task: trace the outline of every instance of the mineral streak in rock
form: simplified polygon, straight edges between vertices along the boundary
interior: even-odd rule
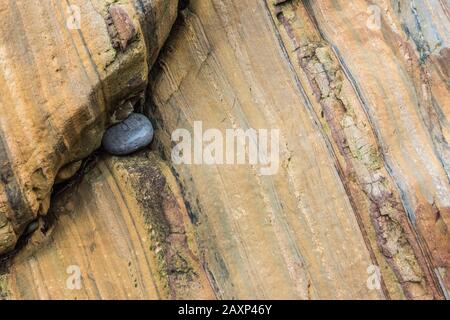
[[[132,113],[127,119],[120,123],[109,128],[103,136],[102,145],[106,151],[114,155],[128,155],[150,144],[154,135],[154,130],[152,125],[148,118],[141,114]]]

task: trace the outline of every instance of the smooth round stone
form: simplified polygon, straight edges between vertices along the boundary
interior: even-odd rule
[[[126,119],[120,123],[112,126],[106,131],[103,137],[102,144],[106,151],[114,155],[128,155],[150,144],[154,135],[154,130],[152,125],[148,118],[141,114],[133,113]]]

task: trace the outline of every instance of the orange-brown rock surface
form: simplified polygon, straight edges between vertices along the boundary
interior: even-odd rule
[[[148,71],[170,30],[177,13],[177,1],[131,1],[80,0],[71,2],[59,1],[0,1],[0,174],[0,254],[12,248],[28,223],[48,210],[52,187],[60,169],[70,173],[70,167],[99,147],[104,130],[113,122],[122,119],[142,98],[147,82]]]
[[[206,274],[202,267],[192,225],[177,183],[168,166],[152,153],[142,153],[135,156],[122,158],[100,157],[90,163],[82,180],[58,192],[45,221],[11,263],[10,275],[5,278],[9,298],[14,299],[212,299],[214,295]],[[79,271],[80,283],[71,282],[71,275],[76,276]]]
[[[448,2],[436,0],[359,0],[355,1],[333,0],[191,0],[188,8],[181,11],[162,52],[157,56],[175,16],[176,5],[163,1],[118,2],[121,9],[103,7],[102,28],[85,32],[100,47],[102,36],[119,58],[113,62],[115,72],[105,73],[99,84],[113,92],[107,105],[101,88],[85,104],[75,84],[71,96],[67,87],[58,94],[46,95],[52,86],[28,81],[33,74],[35,79],[57,79],[58,72],[50,70],[50,53],[25,54],[35,30],[22,30],[14,49],[46,64],[26,71],[21,64],[4,63],[8,46],[0,46],[0,98],[3,151],[0,214],[0,236],[6,248],[11,248],[29,221],[51,206],[48,216],[29,226],[15,253],[0,265],[0,298],[110,298],[169,299],[173,298],[270,299],[446,299],[450,285],[450,183],[449,126],[450,104],[450,27]],[[203,130],[215,129],[223,133],[228,129],[279,129],[279,166],[274,175],[262,175],[259,164],[178,164],[172,160],[175,142],[171,138],[176,129],[185,129],[193,135],[200,120]],[[156,139],[150,150],[119,159],[101,153],[79,162],[97,147],[107,123],[122,119],[143,91],[149,68],[156,61],[149,77],[144,109],[156,128]],[[88,123],[80,114],[67,122],[56,120],[73,111],[72,102],[86,112],[99,112],[99,122]],[[67,288],[68,266],[79,265],[83,284],[79,291]],[[13,16],[28,10],[19,4],[0,7],[0,15]],[[71,128],[58,148],[46,149],[60,128]],[[83,65],[62,64],[68,74],[89,73]],[[49,104],[55,109],[46,118],[37,106]],[[0,32],[14,31],[7,20],[0,20]],[[81,52],[91,47],[87,41],[73,44]],[[32,171],[44,164],[53,165],[46,171]],[[74,140],[71,152],[59,148]],[[25,91],[15,99],[20,103],[12,104],[10,95]],[[129,87],[121,80],[140,78]],[[45,5],[29,15],[45,14]],[[59,183],[48,202],[54,179]],[[11,157],[9,146],[21,156]],[[34,204],[33,214],[25,210]],[[62,183],[76,172],[76,177]],[[54,32],[50,24],[46,32]]]
[[[420,22],[425,26],[438,25],[439,33],[408,29],[404,20],[416,27],[410,16],[416,14],[415,1],[403,4],[386,1],[192,1],[189,11],[185,12],[153,75],[151,91],[154,103],[150,111],[158,119],[160,139],[164,150],[171,151],[170,134],[177,128],[188,128],[193,131],[194,121],[202,121],[204,128],[279,128],[281,132],[281,168],[275,176],[261,176],[254,166],[175,166],[189,202],[196,213],[199,237],[203,239],[206,262],[222,298],[261,298],[442,298],[446,296],[449,284],[450,247],[448,229],[450,190],[448,174],[448,114],[449,110],[448,43],[448,7],[444,2],[428,1],[422,6]],[[380,292],[368,290],[365,283],[372,264],[380,267],[382,283]],[[413,42],[418,38],[429,43],[432,50],[424,55],[420,46]],[[427,39],[430,34],[442,40]]]

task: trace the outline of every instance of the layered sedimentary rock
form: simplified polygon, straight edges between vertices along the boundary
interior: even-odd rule
[[[144,153],[124,158],[100,156],[90,164],[81,180],[58,192],[44,223],[10,264],[9,274],[3,279],[3,292],[10,299],[213,299],[214,294],[201,264],[192,225],[177,183],[169,168],[153,153]]]
[[[151,92],[156,108],[155,114],[161,127],[159,133],[164,146],[170,151],[170,133],[179,127],[192,130],[194,121],[202,121],[204,129],[217,128],[223,131],[228,128],[280,129],[280,169],[274,176],[261,176],[258,167],[249,165],[183,165],[175,166],[189,203],[205,257],[205,264],[220,298],[287,298],[306,299],[329,298],[358,298],[379,299],[384,297],[383,291],[371,290],[366,286],[367,270],[374,262],[364,240],[343,184],[335,167],[335,161],[317,123],[308,109],[306,100],[278,41],[271,16],[264,3],[256,1],[246,2],[194,1],[178,27],[159,63],[162,69],[156,70]]]
[[[0,180],[0,254],[12,249],[29,221],[47,212],[53,184],[61,168],[63,172],[59,177],[67,178],[75,171],[80,160],[86,157],[100,145],[104,130],[111,124],[122,119],[141,102],[147,82],[148,71],[170,30],[177,13],[178,1],[136,1],[132,0],[114,1],[1,1],[0,6]]]
[[[82,104],[84,95],[44,95],[42,106],[62,97],[85,112],[97,112],[99,121],[88,124],[80,114],[68,123],[55,121],[73,109],[72,104],[59,104],[39,128],[33,129],[42,114],[32,108],[29,116],[24,102],[9,110],[2,94],[0,100],[5,115],[1,118],[4,146],[19,146],[27,131],[4,131],[26,122],[41,139],[16,149],[31,164],[10,162],[11,156],[1,158],[4,199],[0,207],[1,234],[13,244],[28,220],[45,211],[49,202],[29,197],[42,191],[27,177],[38,162],[50,165],[45,181],[47,197],[54,179],[61,183],[78,171],[76,180],[60,185],[53,194],[50,212],[42,221],[30,223],[25,232],[32,235],[6,264],[0,263],[0,298],[128,298],[151,299],[179,298],[400,299],[448,299],[450,238],[448,233],[450,196],[449,149],[449,7],[443,0],[407,1],[194,0],[183,10],[158,60],[157,54],[173,22],[175,4],[165,1],[115,2],[116,9],[99,6],[106,12],[104,31],[86,29],[80,34],[100,44],[102,36],[117,56],[97,84],[111,89],[97,88],[91,102]],[[264,171],[265,163],[202,163],[204,149],[195,150],[207,130],[225,138],[227,129],[279,130],[279,158],[271,175]],[[147,81],[148,66],[158,61],[151,72],[145,108],[157,130],[153,151],[123,158],[100,155],[97,161],[79,161],[99,145],[104,128],[133,111]],[[52,74],[46,66],[27,72],[12,63],[2,65],[1,93],[16,94],[32,74]],[[182,129],[192,137],[192,148],[183,155],[191,158],[192,164],[179,163],[172,135]],[[57,148],[43,152],[45,143],[52,142],[59,126],[73,130],[62,140],[73,147],[71,153]],[[18,221],[22,210],[12,211],[6,204],[21,205],[33,203],[37,211]],[[19,0],[18,5],[9,4],[5,17],[27,11]],[[38,97],[50,91],[48,83],[25,91]],[[85,64],[72,65],[71,71],[93,77]],[[76,269],[81,271],[81,290],[73,290],[73,276]],[[86,40],[73,45],[82,53],[93,46]],[[0,21],[0,31],[9,30],[8,19]],[[102,102],[105,90],[112,93],[110,103]],[[0,46],[0,64],[8,57]],[[124,78],[141,78],[124,86]],[[203,147],[211,146],[211,136],[203,142]],[[24,40],[14,48],[19,49],[30,41]],[[29,28],[20,34],[35,34]],[[45,52],[40,61],[50,61]],[[250,160],[250,146],[244,154]],[[98,34],[87,37],[89,30]]]
[[[443,298],[447,295],[449,258],[448,205],[450,199],[448,173],[448,121],[449,101],[447,40],[437,41],[426,37],[424,30],[411,27],[410,14],[416,15],[415,1],[405,5],[387,1],[213,1],[191,1],[190,11],[185,11],[152,76],[151,92],[154,102],[148,111],[158,119],[161,147],[169,157],[172,150],[171,133],[178,128],[185,128],[193,133],[195,121],[202,121],[203,129],[252,128],[280,129],[280,169],[274,176],[261,176],[257,166],[217,165],[174,165],[191,208],[207,267],[219,296],[225,298]],[[437,25],[441,33],[430,32],[426,34],[448,39],[448,8],[444,2],[428,1],[421,21],[422,25]],[[367,281],[373,266],[380,267],[380,290],[370,290]],[[427,42],[432,49],[423,51],[415,39]]]
[[[415,239],[407,240],[412,244],[417,241],[415,252],[424,273],[434,285],[439,296],[447,296],[450,283],[450,237],[448,231],[450,208],[449,159],[449,129],[448,118],[450,110],[449,76],[448,67],[450,62],[448,54],[449,46],[449,3],[438,1],[412,1],[374,1],[369,4],[364,1],[348,4],[343,1],[333,3],[309,1],[310,14],[316,21],[318,29],[333,51],[359,99],[359,106],[366,116],[377,139],[379,148],[384,160],[384,166],[391,176],[393,185],[397,187],[397,199],[401,198],[403,207],[398,218],[393,219],[408,233],[407,221]],[[390,239],[395,239],[400,246],[404,241],[397,232],[389,237],[383,236],[381,246],[391,245]],[[378,12],[380,25],[368,28],[367,16]],[[402,248],[395,246],[391,250],[383,248],[387,257],[394,260],[397,253],[401,254]],[[413,284],[419,282],[397,270],[399,279]],[[343,22],[338,24],[337,13]],[[351,27],[347,25],[350,21],[354,22]],[[349,36],[356,32],[359,36]],[[384,204],[388,198],[383,197]]]

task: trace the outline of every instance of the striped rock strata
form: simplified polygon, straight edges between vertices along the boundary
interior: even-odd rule
[[[35,218],[46,214],[54,181],[60,170],[63,178],[86,157],[100,145],[104,130],[111,124],[122,119],[141,102],[147,82],[148,71],[170,30],[177,13],[177,1],[108,0],[48,1],[19,1],[0,1],[0,222],[0,254],[12,249],[28,223]]]

